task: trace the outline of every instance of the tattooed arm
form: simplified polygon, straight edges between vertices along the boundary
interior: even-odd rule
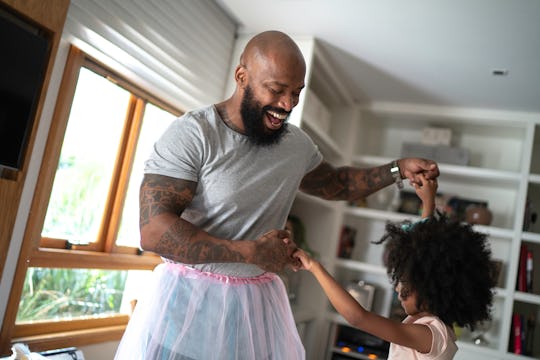
[[[169,259],[190,264],[221,262],[231,262],[252,263],[267,271],[280,271],[286,266],[297,262],[290,256],[296,247],[293,242],[288,241],[288,232],[281,230],[274,230],[265,234],[255,241],[247,240],[231,240],[214,237],[180,217],[182,213],[192,200],[198,183],[155,174],[145,174],[140,190],[140,216],[141,246],[143,250],[150,251]]]
[[[395,182],[390,172],[391,164],[382,165],[378,167],[368,168],[343,167],[335,168],[328,163],[323,161],[317,168],[304,176],[301,183],[300,188],[303,192],[329,200],[347,200],[351,201],[363,198]],[[437,164],[433,161],[419,158],[405,158],[397,161],[401,172],[401,178],[407,178],[412,183],[421,183],[420,175],[423,174],[427,179],[439,177],[439,172]]]

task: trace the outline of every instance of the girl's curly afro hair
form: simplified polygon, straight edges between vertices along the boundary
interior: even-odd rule
[[[494,285],[494,268],[486,235],[473,230],[471,225],[452,220],[440,215],[413,224],[407,221],[401,224],[387,223],[386,232],[378,243],[386,242],[385,257],[388,273],[394,286],[401,281],[406,293],[417,292],[417,308],[431,313],[437,316],[446,324],[450,326],[456,324],[461,327],[468,327],[473,331],[478,322],[490,319],[493,296],[492,289]]]

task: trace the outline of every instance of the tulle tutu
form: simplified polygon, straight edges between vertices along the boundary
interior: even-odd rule
[[[138,302],[116,354],[116,360],[252,360],[288,360],[305,359],[305,352],[297,331],[288,301],[284,284],[278,276],[272,273],[265,273],[259,276],[250,278],[234,277],[203,272],[180,264],[165,263],[158,265],[154,271],[154,282],[146,293],[146,297]]]

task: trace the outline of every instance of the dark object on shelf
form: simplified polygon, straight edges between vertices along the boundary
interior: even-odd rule
[[[499,260],[492,260],[493,267],[492,268],[492,275],[493,283],[497,286],[501,288],[505,286],[502,283],[501,272],[502,274],[503,261]]]
[[[530,231],[532,226],[536,223],[537,218],[538,214],[535,210],[534,205],[530,199],[527,199],[525,207],[524,219],[523,224],[523,231]]]
[[[526,245],[522,243],[520,249],[520,255],[518,265],[518,272],[516,284],[516,290],[523,292],[527,292],[526,273],[526,267],[527,251],[527,247]]]
[[[355,242],[355,238],[357,230],[354,228],[344,225],[342,227],[338,247],[338,254],[337,252],[338,257],[347,259],[351,258],[352,252],[354,248]]]
[[[471,205],[488,208],[488,203],[487,201],[462,198],[454,196],[449,199],[447,203],[447,208],[451,211],[447,215],[451,218],[460,221],[466,221],[466,209]]]
[[[458,165],[468,165],[469,161],[469,151],[465,149],[443,145],[430,145],[418,143],[408,143],[406,142],[402,144],[401,157],[418,157],[430,159],[437,161],[439,163],[444,163]]]
[[[420,211],[421,205],[421,201],[415,192],[405,191],[400,191],[400,205],[398,209],[398,212],[414,215],[418,215]]]
[[[348,326],[340,325],[337,332],[335,344],[337,348],[351,352],[351,353],[362,354],[366,356],[373,355],[378,359],[387,359],[390,344],[387,342],[377,337],[355,328]]]
[[[467,207],[465,211],[465,221],[469,223],[469,224],[490,225],[492,221],[493,217],[492,213],[486,206],[482,205],[478,205],[472,204]]]
[[[524,354],[527,355],[532,356],[534,353],[534,334],[536,322],[536,318],[535,314],[530,314],[528,318],[527,319],[527,324],[525,336],[525,343],[524,350],[525,350]]]

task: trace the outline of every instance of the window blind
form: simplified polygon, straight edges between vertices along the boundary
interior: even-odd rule
[[[228,77],[232,76],[229,69],[235,38],[236,24],[211,0],[72,0],[70,6],[64,30],[64,38],[142,87],[182,110],[187,110],[222,100]]]

